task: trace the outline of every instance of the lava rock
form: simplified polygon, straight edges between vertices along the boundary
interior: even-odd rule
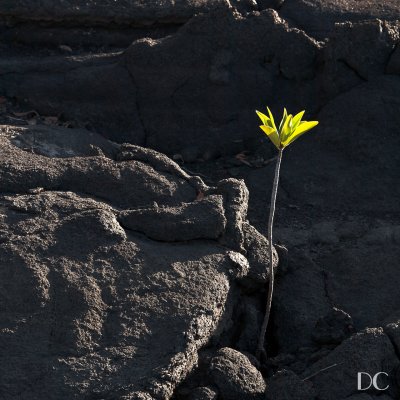
[[[226,224],[226,219],[224,213],[222,196],[209,196],[207,198],[190,203],[184,203],[177,207],[154,207],[125,211],[119,214],[119,222],[127,229],[143,232],[148,237],[156,240],[169,241],[173,242],[176,241],[200,239],[218,239],[224,232]]]
[[[221,396],[223,400],[235,400],[239,398],[245,400],[264,399],[264,395],[266,387],[265,382],[260,372],[254,367],[246,356],[236,350],[229,348],[222,348],[217,353],[215,357],[211,360],[210,369],[210,375],[215,384],[218,388]]]
[[[101,154],[113,159],[117,154],[119,146],[115,143],[111,142],[100,135],[90,131],[81,129],[71,129],[53,126],[51,127],[40,125],[37,126],[19,127],[0,127],[0,132],[12,137],[12,143],[17,146],[23,149],[32,151],[33,153],[51,157],[63,158],[81,156],[95,156]]]
[[[255,299],[247,296],[243,296],[240,302],[240,307],[238,311],[239,317],[237,322],[240,327],[240,335],[235,345],[235,347],[243,353],[255,354],[258,342],[259,335],[263,318],[263,314],[259,308]]]
[[[192,400],[217,400],[218,394],[212,389],[208,387],[199,387],[195,389],[191,392],[190,399]]]
[[[280,370],[269,380],[265,400],[312,400],[316,398],[316,392],[310,382],[304,381],[292,371],[286,370]]]
[[[300,251],[291,250],[289,253],[289,268],[288,272],[279,278],[276,282],[273,306],[274,312],[274,322],[277,341],[282,352],[292,352],[303,346],[310,346],[314,344],[312,337],[315,330],[315,325],[321,316],[328,315],[332,308],[329,300],[326,295],[325,282],[325,278],[322,269],[309,258]]]
[[[289,1],[285,1],[280,9],[281,15],[291,21],[300,28],[305,30],[309,34],[318,38],[323,39],[330,36],[335,27],[335,23],[350,21],[356,21],[380,19],[384,20],[393,21],[397,20],[400,10],[399,3],[395,0],[387,0],[380,4],[370,0],[337,0],[333,1],[317,0],[293,0]]]
[[[333,34],[326,47],[325,54],[327,64],[337,62],[343,63],[349,68],[355,71],[361,79],[368,80],[375,76],[384,74],[388,60],[396,46],[399,39],[399,30],[398,25],[379,20],[374,21],[352,22],[347,22],[336,24]]]
[[[0,8],[0,17],[15,20],[22,20],[47,21],[68,23],[72,20],[77,21],[83,24],[105,24],[110,23],[140,25],[147,25],[158,22],[179,23],[184,22],[197,13],[202,12],[206,12],[212,9],[229,7],[229,2],[225,0],[202,0],[190,1],[186,0],[172,1],[161,1],[157,0],[144,4],[139,0],[129,1],[125,0],[117,2],[110,0],[85,1],[81,0],[70,2],[66,2],[58,0],[54,2],[49,0],[44,1],[32,0],[34,1],[18,0],[11,3],[4,3]]]
[[[339,309],[334,308],[324,317],[319,319],[316,324],[315,329],[312,334],[315,341],[320,344],[339,344],[346,338],[351,335],[354,331],[354,324],[350,315]]]
[[[334,400],[347,398],[354,393],[354,389],[357,378],[357,371],[391,371],[394,367],[398,365],[398,360],[390,340],[381,328],[374,328],[355,334],[333,350],[329,355],[314,364],[306,371],[302,374],[302,378],[308,378],[307,380],[311,381],[317,391],[318,397],[328,400]],[[332,382],[339,383],[333,386]]]
[[[318,223],[313,226],[311,235],[311,239],[314,243],[331,244],[335,244],[339,242],[338,236],[336,232],[336,227],[334,222],[328,221],[324,221]]]
[[[258,232],[254,227],[246,223],[243,226],[245,246],[248,252],[247,256],[250,264],[250,272],[242,282],[245,287],[251,291],[252,290],[258,289],[267,282],[270,272],[265,266],[270,264],[269,260],[268,243],[265,237]],[[274,267],[277,267],[279,262],[278,256],[275,248],[273,248],[274,263]]]
[[[395,74],[400,75],[400,47],[397,46],[396,48],[391,55],[387,65],[386,72],[388,74]]]
[[[219,189],[207,187],[199,177],[190,177],[171,160],[156,152],[132,146],[117,146],[83,130],[71,133],[73,138],[83,134],[81,154],[85,154],[92,139],[104,146],[104,151],[117,149],[116,160],[103,156],[66,156],[65,152],[49,153],[46,149],[53,148],[65,132],[54,126],[40,138],[41,156],[15,142],[15,137],[28,134],[22,129],[2,127],[0,151],[0,329],[0,397],[5,400],[93,398],[104,398],[117,395],[121,399],[167,399],[198,363],[198,350],[229,327],[239,290],[236,282],[248,273],[249,265],[246,255],[237,252],[237,238],[243,237],[242,226],[245,221],[247,205],[241,203],[246,197],[235,198],[235,194],[245,193],[243,183],[233,180],[224,183],[225,193],[213,194]],[[175,243],[157,241],[141,234],[145,229],[139,222],[147,225],[149,219],[137,217],[133,223],[132,214],[127,208],[157,211],[157,220],[168,224],[175,220],[175,233],[192,217],[196,219],[201,235],[175,236]],[[223,232],[225,214],[231,216],[236,226],[223,234],[234,248],[219,243],[216,232]],[[126,225],[135,223],[136,232],[124,228],[119,221],[121,215],[126,215]],[[204,232],[213,225],[216,229],[212,238]],[[196,200],[199,190],[203,190],[201,200]]]

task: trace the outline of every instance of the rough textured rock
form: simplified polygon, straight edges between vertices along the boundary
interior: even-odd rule
[[[225,0],[180,0],[176,1],[168,0],[153,0],[144,2],[137,0],[124,0],[116,2],[108,0],[73,1],[40,1],[36,0],[32,1],[23,0],[11,1],[7,0],[0,6],[0,17],[4,19],[19,20],[58,21],[71,21],[95,25],[103,23],[132,24],[144,25],[157,22],[180,23],[185,21],[196,13],[220,7],[229,8],[229,2]]]
[[[377,18],[392,21],[397,20],[400,12],[400,4],[395,0],[385,0],[384,2],[378,3],[372,0],[285,0],[279,12],[286,18],[292,21],[298,27],[315,37],[322,38],[329,36],[336,22],[357,21]]]
[[[207,387],[198,387],[192,392],[191,397],[192,400],[216,400],[218,396],[216,392],[212,389]]]
[[[313,342],[313,335],[317,321],[322,317],[331,313],[332,306],[326,294],[324,273],[321,268],[317,265],[309,258],[305,257],[300,251],[292,252],[289,259],[289,269],[287,273],[279,278],[276,283],[274,310],[274,322],[277,341],[281,351],[290,352],[294,351],[303,346],[310,346]]]
[[[271,379],[271,389],[285,386],[296,399],[313,383],[321,400],[355,398],[354,375],[356,368],[392,368],[393,351],[399,351],[398,246],[400,242],[399,197],[399,60],[398,3],[390,0],[379,3],[365,0],[262,0],[256,5],[252,0],[224,1],[165,2],[129,3],[82,2],[79,10],[66,2],[3,2],[0,6],[0,121],[8,126],[0,128],[0,171],[2,268],[0,301],[7,306],[0,328],[0,344],[5,361],[1,366],[0,397],[48,399],[47,390],[61,398],[93,398],[190,400],[191,390],[204,386],[217,393],[212,377],[205,372],[217,348],[228,347],[240,350]],[[319,119],[320,126],[285,152],[278,198],[275,239],[286,245],[277,274],[275,299],[267,341],[270,359],[259,366],[252,357],[265,302],[265,287],[270,269],[265,234],[275,150],[258,131],[254,110],[267,105],[277,114],[284,105],[293,113],[305,107],[307,119]],[[163,150],[180,163],[181,167],[165,156],[137,144]],[[386,334],[374,329],[349,337],[354,331],[381,326]],[[213,187],[186,172],[190,170],[199,172]],[[328,363],[343,362],[347,367],[324,369]],[[34,125],[43,123],[77,127],[81,129]],[[357,396],[363,400],[376,398],[376,392]],[[214,396],[209,390],[198,389],[199,395]],[[122,144],[110,143],[97,132]],[[386,394],[394,399],[400,396],[394,391]],[[282,368],[294,373],[276,374]]]
[[[119,146],[113,143],[101,136],[90,131],[78,129],[69,129],[61,127],[51,127],[42,125],[38,126],[12,127],[10,126],[0,128],[2,133],[6,133],[12,137],[12,143],[20,148],[43,156],[63,158],[75,156],[92,156],[103,155],[113,159],[119,150]]]
[[[250,271],[246,278],[243,280],[243,284],[247,286],[250,289],[258,288],[262,284],[266,283],[266,274],[268,273],[263,266],[265,265],[265,261],[269,260],[268,247],[268,242],[263,235],[261,235],[251,224],[243,224],[244,238],[244,244],[247,250],[247,256],[252,266]],[[274,250],[274,257],[278,257]]]
[[[136,89],[127,70],[115,64],[115,59],[106,57],[97,61],[78,58],[67,61],[54,60],[54,56],[49,59],[26,60],[20,73],[13,63],[5,66],[4,76],[10,76],[7,80],[0,83],[0,91],[12,97],[16,96],[36,110],[39,114],[52,116],[63,115],[64,120],[80,121],[82,125],[86,125],[110,138],[119,142],[132,141],[140,146],[146,139],[137,109],[137,102]],[[18,79],[9,79],[14,74],[19,75]],[[7,73],[7,69],[13,72]]]
[[[391,244],[381,245],[377,244],[367,245],[361,241],[355,246],[333,252],[331,256],[321,257],[320,263],[325,266],[327,271],[326,280],[327,293],[333,304],[349,313],[357,330],[372,326],[381,326],[387,318],[400,308],[400,300],[396,295],[399,282],[396,261],[399,256],[398,246]],[[353,295],[355,285],[357,289],[357,296]]]
[[[102,46],[97,53],[76,54],[77,50],[71,48],[70,54],[12,58],[5,48],[0,66],[0,93],[44,115],[60,115],[98,132],[117,142],[129,142],[150,147],[181,158],[189,162],[258,148],[264,137],[252,128],[258,123],[253,109],[265,107],[266,103],[275,111],[285,106],[294,111],[305,107],[310,115],[324,107],[329,100],[350,89],[385,73],[395,74],[397,70],[396,51],[392,54],[399,39],[398,28],[391,15],[395,15],[398,6],[389,0],[385,1],[379,20],[359,21],[356,11],[345,14],[345,10],[358,9],[373,15],[378,8],[368,1],[357,2],[357,7],[349,0],[331,1],[322,5],[317,0],[309,1],[297,0],[284,3],[278,13],[271,9],[240,14],[228,6],[217,6],[218,1],[178,2],[171,8],[169,3],[155,2],[153,6],[164,11],[191,8],[209,11],[195,16],[179,29],[157,33],[145,32],[132,34],[132,45],[123,52],[126,46],[104,50]],[[333,9],[347,16],[332,30],[329,42],[318,42],[283,19],[286,10],[299,8],[313,10],[323,16],[326,10]],[[71,12],[78,12],[96,18],[97,13],[125,14],[126,3],[120,2],[114,7],[104,7],[102,2],[84,2],[79,11],[62,3]],[[157,12],[134,1],[138,8],[151,12],[156,19]],[[31,14],[45,12],[51,8],[44,5]],[[19,7],[17,2],[8,5],[9,11]],[[140,16],[140,12],[133,6],[131,13]],[[5,43],[12,43],[12,37],[6,37]],[[56,12],[57,4],[49,12]],[[265,95],[278,92],[279,96]],[[385,6],[392,14],[384,12]],[[40,24],[33,24],[32,31]]]
[[[394,68],[389,66],[388,62],[399,40],[399,29],[397,24],[379,20],[371,20],[373,21],[353,22],[347,22],[336,24],[331,34],[331,37],[324,49],[324,59],[325,67],[322,76],[322,83],[327,96],[332,97],[357,85],[380,75],[384,74],[386,69],[390,70]],[[396,61],[392,61],[392,66],[395,62]]]
[[[242,296],[241,303],[239,308],[237,322],[239,326],[240,335],[235,345],[238,350],[252,354],[255,354],[262,322],[264,316],[259,307],[258,302],[254,298]]]
[[[145,39],[134,43],[125,55],[126,66],[137,85],[141,107],[141,114],[147,135],[147,144],[164,152],[179,151],[182,145],[182,137],[186,137],[185,146],[197,146],[201,155],[205,152],[211,142],[223,153],[232,152],[248,139],[249,121],[255,121],[254,108],[261,106],[259,102],[265,92],[270,91],[280,82],[280,91],[284,91],[289,99],[293,97],[288,94],[295,87],[285,84],[286,79],[296,81],[311,79],[313,75],[312,67],[319,48],[318,44],[299,31],[288,29],[284,21],[272,9],[259,13],[253,13],[246,17],[230,12],[208,14],[194,18],[174,36],[158,41]],[[306,84],[303,90],[304,97],[311,94],[311,87]],[[168,141],[159,129],[161,125],[168,133]],[[268,37],[268,43],[259,43],[259,37]],[[159,63],[163,64],[163,74],[158,74]],[[281,47],[282,40],[287,40],[288,46]],[[302,98],[303,103],[309,103],[310,98]],[[171,115],[174,115],[174,123],[170,126]],[[272,98],[268,100],[274,103],[278,101]],[[233,104],[231,98],[237,99]]]
[[[121,207],[143,207],[154,202],[166,205],[176,205],[186,201],[193,201],[196,197],[196,189],[180,177],[172,177],[166,172],[159,173],[151,166],[139,161],[125,161],[117,163],[110,159],[103,157],[67,158],[57,159],[45,157],[19,149],[3,138],[1,147],[0,176],[0,187],[2,192],[25,193],[30,189],[41,188],[48,191],[57,190],[62,187],[64,191],[75,191],[96,196]],[[140,191],[132,190],[139,185],[141,187]],[[11,132],[6,126],[3,131]]]
[[[379,209],[381,213],[397,210],[397,204],[394,199],[398,196],[397,173],[399,137],[395,132],[400,121],[398,112],[400,80],[398,76],[392,75],[375,78],[337,97],[326,105],[318,115],[318,119],[324,123],[318,127],[318,134],[306,136],[292,148],[288,149],[282,174],[282,178],[285,183],[285,189],[291,196],[295,196],[298,203],[315,207],[322,206],[331,210],[346,210],[350,214],[354,212],[372,212]],[[301,179],[290,171],[301,170],[302,175]]]
[[[315,341],[320,344],[339,344],[352,333],[354,332],[354,326],[351,316],[343,311],[334,307],[329,314],[324,317],[319,319],[316,324],[314,330],[312,334]]]
[[[160,223],[167,219],[171,209],[186,210],[174,218],[178,226],[185,223],[187,209],[202,207],[220,213],[218,229],[224,230],[223,216],[235,199],[203,193],[204,199],[196,201],[197,189],[201,188],[199,178],[190,178],[173,162],[161,154],[131,146],[130,159],[117,161],[104,155],[81,157],[90,147],[87,141],[101,144],[105,151],[122,151],[120,158],[127,157],[126,151],[91,134],[84,138],[86,131],[70,132],[75,139],[69,149],[51,154],[57,158],[36,154],[36,150],[48,155],[67,131],[54,127],[55,136],[47,135],[49,128],[25,129],[2,126],[1,143],[0,294],[0,345],[2,353],[0,391],[2,399],[72,399],[76,398],[155,399],[169,399],[176,387],[196,365],[199,349],[221,331],[235,308],[239,289],[235,281],[248,273],[249,264],[245,256],[213,240],[193,240],[176,237],[177,243],[163,243],[123,228],[118,221],[120,215],[132,213],[121,209],[147,207],[155,201],[159,206]],[[29,148],[24,148],[21,137],[32,135],[37,132],[40,140]],[[205,223],[201,216],[210,222],[209,214],[200,212],[194,213],[200,226]],[[231,179],[230,185],[241,185]]]
[[[301,250],[292,249],[287,273],[279,277],[276,287],[275,308],[276,312],[274,322],[276,326],[277,338],[282,350],[292,351],[301,346],[309,346],[314,343],[325,344],[339,343],[355,330],[359,330],[373,326],[382,326],[400,307],[397,293],[399,282],[398,270],[396,261],[399,257],[398,246],[392,238],[370,243],[368,233],[343,247],[342,242],[335,245],[330,244],[329,250],[322,251],[311,259],[303,258]]]
[[[311,383],[307,381],[304,381],[298,377],[295,373],[285,370],[277,372],[268,382],[268,387],[266,393],[266,400],[314,400],[316,397],[316,393]]]
[[[308,370],[303,373],[303,378],[310,377],[309,379],[313,384],[318,394],[318,397],[328,400],[334,400],[347,398],[351,395],[356,393],[356,387],[357,371],[384,371],[390,374],[395,367],[399,364],[399,360],[396,355],[395,350],[391,342],[381,329],[369,329],[354,335],[332,351],[330,354],[316,363]],[[333,366],[326,370],[322,369]]]
[[[386,395],[374,396],[373,396],[366,394],[358,394],[348,397],[346,397],[346,400],[372,400],[376,399],[383,400],[389,400],[393,399],[393,398]]]
[[[286,153],[282,173],[282,185],[290,201],[301,206],[307,232],[319,232],[311,244],[305,236],[297,246],[289,246],[289,273],[279,278],[276,286],[275,317],[278,338],[283,350],[291,346],[309,346],[312,341],[311,336],[318,320],[328,315],[333,306],[351,315],[356,330],[382,325],[385,320],[400,307],[397,292],[399,275],[396,261],[399,257],[396,239],[396,218],[389,217],[399,208],[395,200],[398,187],[399,137],[395,133],[400,122],[398,113],[400,80],[396,75],[375,78],[339,96],[321,110],[318,120],[324,121],[316,135],[305,137]],[[340,214],[363,216],[343,224],[327,217],[327,210],[338,217],[337,221],[345,220]],[[315,229],[316,220],[324,221],[323,241],[320,230]],[[389,220],[385,223],[379,220],[385,212]],[[297,176],[293,171],[301,171],[301,176]],[[312,216],[312,223],[308,222],[308,215]],[[286,214],[293,214],[289,209]]]
[[[184,203],[177,207],[165,207],[161,208],[157,206],[149,208],[145,208],[125,211],[119,214],[119,220],[122,226],[133,231],[141,231],[148,237],[156,240],[169,241],[179,241],[199,239],[216,239],[224,233],[226,222],[223,206],[223,200],[222,196],[210,196],[203,200],[199,200],[191,203]]]
[[[391,56],[387,65],[386,73],[391,74],[395,74],[400,75],[400,48],[398,45],[396,48],[391,55]]]
[[[210,374],[215,384],[218,388],[221,396],[223,400],[235,400],[239,398],[244,400],[251,399],[264,399],[264,394],[266,387],[265,382],[260,372],[254,367],[246,356],[236,350],[229,348],[223,348],[218,351],[216,355],[212,360],[210,366]]]
[[[89,57],[91,63],[72,56],[58,57],[57,72],[54,57],[36,60],[25,60],[22,74],[15,71],[15,64],[6,59],[3,63],[4,73],[0,73],[0,92],[15,98],[44,115],[64,115],[65,119],[88,123],[97,131],[117,142],[129,142],[150,147],[169,154],[192,153],[190,159],[205,156],[211,147],[219,154],[238,152],[245,146],[254,146],[262,140],[262,135],[255,136],[252,127],[257,120],[253,109],[263,107],[266,100],[270,106],[282,106],[284,97],[289,99],[288,107],[315,109],[314,63],[320,48],[319,44],[298,29],[290,29],[275,11],[269,10],[242,15],[230,9],[195,16],[174,35],[156,39],[147,37],[135,41],[117,60],[103,56]],[[278,92],[282,95],[263,100],[266,93]],[[268,41],[260,42],[259,37],[268,37]],[[162,64],[163,74],[158,73]]]

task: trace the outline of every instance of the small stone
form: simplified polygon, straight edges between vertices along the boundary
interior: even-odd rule
[[[199,387],[192,391],[190,398],[192,400],[216,400],[218,396],[217,392],[209,387]]]
[[[216,355],[212,360],[210,366],[210,374],[215,384],[219,389],[222,400],[264,400],[264,394],[266,387],[265,382],[260,372],[256,369],[245,355],[233,349],[225,347],[219,350]]]

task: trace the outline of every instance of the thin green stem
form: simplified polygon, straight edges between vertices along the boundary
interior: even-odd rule
[[[265,314],[260,334],[256,353],[256,357],[260,360],[261,354],[266,356],[266,352],[264,344],[266,332],[268,324],[271,311],[272,302],[274,286],[273,249],[273,239],[272,235],[276,201],[277,193],[279,182],[280,169],[282,157],[283,149],[279,149],[279,153],[277,158],[271,199],[270,210],[268,224],[268,239],[270,271],[269,281],[269,285],[267,297],[267,302]]]

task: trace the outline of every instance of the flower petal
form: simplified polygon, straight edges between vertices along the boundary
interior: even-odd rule
[[[280,134],[282,132],[282,128],[286,120],[287,116],[287,111],[285,107],[284,109],[283,116],[279,126],[279,130],[278,130]]]
[[[293,128],[294,130],[298,127],[301,122],[301,120],[305,112],[305,110],[304,110],[300,112],[293,117]]]
[[[261,125],[260,127],[269,138],[275,146],[279,149],[280,149],[281,145],[280,141],[279,136],[276,130],[270,127],[265,125]]]
[[[291,135],[292,131],[291,124],[292,126],[292,120],[293,116],[291,115],[292,114],[288,115],[284,124],[282,128],[281,135],[280,134],[281,142],[283,143],[285,142],[287,138]]]
[[[300,124],[290,136],[283,141],[283,146],[286,147],[303,134],[314,127],[320,122],[316,121],[304,121],[300,123]]]
[[[276,131],[276,127],[272,112],[270,110],[268,106],[267,109],[270,120],[271,124],[270,126],[272,126]]]
[[[266,116],[268,115],[266,115],[261,112],[257,110],[256,111],[256,112],[258,116],[264,125],[268,125],[269,126],[268,122],[269,118]]]

